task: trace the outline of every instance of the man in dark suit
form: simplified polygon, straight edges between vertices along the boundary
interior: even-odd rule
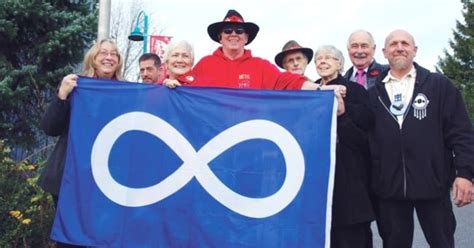
[[[352,81],[357,82],[363,86],[367,89],[371,88],[375,83],[376,78],[384,71],[388,69],[388,66],[377,63],[373,57],[374,55],[376,46],[372,35],[368,31],[362,30],[355,31],[349,36],[347,44],[347,50],[351,61],[353,65],[345,74],[344,77],[345,78]]]

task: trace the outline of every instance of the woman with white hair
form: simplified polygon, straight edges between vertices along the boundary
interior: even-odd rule
[[[164,54],[163,61],[167,70],[168,75],[163,84],[173,89],[172,85],[188,85],[194,83],[195,78],[192,74],[192,68],[194,64],[194,51],[192,45],[185,40],[171,43],[167,46]]]
[[[335,180],[333,196],[331,240],[331,248],[356,247],[372,247],[372,235],[369,223],[374,220],[375,216],[372,206],[369,190],[369,167],[370,159],[368,147],[368,136],[367,132],[372,125],[373,117],[369,108],[368,95],[363,86],[347,80],[341,75],[344,64],[344,58],[341,51],[333,46],[326,45],[318,48],[314,58],[316,69],[321,78],[315,82],[322,86],[341,85],[346,86],[346,95],[344,99],[339,101],[337,127],[337,134]]]

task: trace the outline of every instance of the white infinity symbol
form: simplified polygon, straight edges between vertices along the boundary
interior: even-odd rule
[[[118,117],[109,122],[99,133],[92,147],[91,164],[93,177],[100,190],[111,200],[120,205],[132,207],[146,206],[160,201],[173,194],[183,187],[194,177],[212,197],[231,210],[245,216],[256,218],[263,218],[271,216],[281,211],[293,201],[302,186],[305,171],[303,154],[299,145],[293,136],[281,126],[266,120],[254,120],[243,122],[231,127],[214,137],[197,152],[186,139],[170,124],[158,117],[144,112],[129,112]],[[252,198],[241,195],[233,191],[221,182],[209,168],[207,164],[219,155],[231,147],[241,142],[250,139],[266,139],[274,142],[280,149],[284,158],[286,169],[285,179],[280,189],[272,195],[261,198]],[[159,183],[151,186],[140,188],[132,188],[121,184],[112,177],[108,166],[110,152],[117,139],[123,134],[133,130],[142,131],[153,135],[165,142],[184,162],[181,167]]]

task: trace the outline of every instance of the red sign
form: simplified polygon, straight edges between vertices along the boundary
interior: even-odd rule
[[[165,50],[166,46],[170,43],[172,36],[155,35],[151,35],[150,38],[150,52],[156,54],[160,57],[161,61],[163,62],[163,57]],[[161,77],[158,82],[162,82],[167,76],[167,71],[165,66],[164,63],[162,63],[161,67],[162,73]]]

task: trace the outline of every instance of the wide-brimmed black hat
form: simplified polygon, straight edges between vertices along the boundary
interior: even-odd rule
[[[283,46],[282,51],[275,56],[275,62],[279,67],[284,69],[283,64],[283,60],[286,54],[290,53],[291,52],[297,52],[297,51],[301,52],[307,57],[308,61],[308,63],[310,62],[313,56],[313,51],[312,49],[303,47],[299,45],[296,41],[292,40],[290,40]]]
[[[219,42],[219,35],[224,27],[225,26],[230,24],[241,25],[245,30],[248,35],[248,40],[246,45],[251,43],[254,39],[259,31],[259,27],[255,24],[250,22],[245,22],[242,16],[235,10],[231,9],[227,13],[222,22],[217,22],[209,25],[207,29],[208,33],[212,40]]]

